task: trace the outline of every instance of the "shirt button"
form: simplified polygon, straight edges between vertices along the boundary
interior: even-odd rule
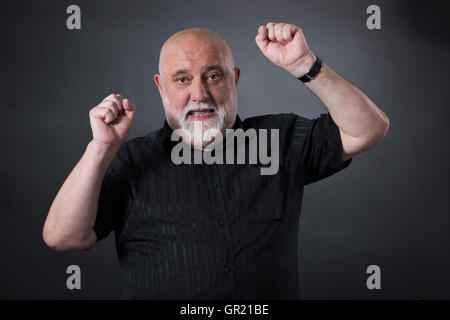
[[[219,186],[215,183],[213,183],[212,182],[211,187],[215,189],[216,188]]]
[[[228,273],[229,272],[229,268],[228,267],[224,267],[223,271],[224,273]]]
[[[225,226],[225,222],[221,221],[220,222],[219,220],[218,225],[221,227]]]

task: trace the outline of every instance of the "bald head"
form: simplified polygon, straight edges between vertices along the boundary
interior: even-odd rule
[[[225,39],[215,32],[211,30],[202,28],[190,28],[178,32],[174,34],[165,41],[160,50],[159,65],[159,73],[162,74],[164,70],[167,59],[167,56],[175,53],[180,50],[184,51],[189,55],[191,50],[193,55],[201,49],[209,49],[216,50],[218,54],[223,55],[224,60],[226,61],[227,67],[234,68],[234,60],[231,49]]]

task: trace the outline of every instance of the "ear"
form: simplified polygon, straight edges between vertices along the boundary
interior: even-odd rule
[[[154,81],[157,87],[161,97],[162,97],[162,93],[161,76],[159,74],[155,74],[154,77]]]
[[[235,76],[235,83],[236,87],[238,86],[239,78],[240,78],[240,74],[241,70],[237,67],[234,68]]]

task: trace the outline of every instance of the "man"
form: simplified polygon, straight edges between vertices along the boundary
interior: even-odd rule
[[[214,32],[204,29],[186,29],[171,36],[161,47],[159,73],[154,76],[165,109],[166,120],[162,129],[124,143],[133,121],[136,106],[119,94],[111,94],[89,112],[93,137],[81,159],[62,186],[51,207],[43,231],[43,237],[48,246],[57,250],[85,250],[114,230],[118,256],[124,272],[124,298],[185,299],[299,299],[299,287],[297,270],[297,232],[304,185],[320,180],[348,166],[354,156],[373,147],[385,136],[389,125],[388,118],[365,94],[318,59],[309,48],[301,29],[293,24],[271,23],[259,27],[255,42],[269,60],[303,81],[307,87],[323,101],[329,112],[311,120],[292,114],[269,115],[250,118],[243,121],[237,115],[237,91],[240,69],[235,67],[231,51],[226,41]],[[202,152],[221,133],[230,128],[279,130],[279,171],[273,175],[259,175],[260,164],[174,164],[170,156],[175,143],[171,138],[174,130],[180,129],[185,140]],[[210,128],[218,133],[205,140],[203,133]],[[203,132],[197,136],[193,127],[200,122]]]

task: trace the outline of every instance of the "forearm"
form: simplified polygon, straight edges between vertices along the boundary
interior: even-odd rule
[[[64,250],[78,247],[86,241],[92,232],[95,223],[100,189],[106,171],[117,151],[118,147],[110,148],[92,142],[89,143],[83,156],[72,171],[62,186],[54,200],[50,209],[44,226],[43,233],[44,240],[49,246],[58,250]]]
[[[305,84],[326,106],[333,119],[340,129],[340,130],[353,137],[367,140],[367,143],[375,143],[383,137],[386,133],[389,122],[385,113],[381,110],[360,90],[350,82],[341,76],[324,63],[322,69],[315,79],[306,83]]]
[[[325,105],[334,121],[338,125],[342,143],[344,160],[371,148],[383,138],[389,127],[389,121],[386,115],[358,88],[335,72],[327,65],[323,63],[322,68],[316,77],[305,84]],[[316,57],[307,44],[305,37],[301,28],[293,24],[268,22],[266,26],[260,26],[255,41],[262,52],[271,62],[287,71],[295,77],[300,78],[309,72],[316,61]]]

